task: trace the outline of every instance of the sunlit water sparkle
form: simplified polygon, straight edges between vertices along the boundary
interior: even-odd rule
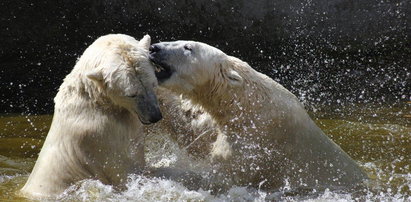
[[[343,109],[336,113],[318,111],[312,115],[320,127],[351,156],[357,161],[370,177],[371,181],[364,187],[358,190],[344,191],[291,190],[286,186],[279,190],[271,192],[243,187],[232,187],[225,193],[213,196],[208,190],[191,190],[178,183],[171,180],[144,177],[137,175],[130,175],[125,189],[121,191],[95,180],[85,180],[72,186],[58,198],[62,201],[202,201],[326,201],[411,201],[411,171],[411,131],[410,120],[406,115],[410,112],[409,105],[399,109],[378,107],[365,109],[357,106],[354,110]],[[24,184],[33,166],[52,117],[48,115],[35,116],[3,115],[0,120],[4,128],[0,130],[0,199],[15,201],[27,201],[18,195],[18,191]],[[207,166],[205,163],[193,160],[164,134],[158,134],[147,137],[147,165],[156,167],[167,166],[197,170]],[[336,114],[344,114],[341,118]],[[372,111],[375,115],[367,112]]]

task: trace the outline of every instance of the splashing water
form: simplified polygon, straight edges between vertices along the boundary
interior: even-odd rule
[[[291,190],[286,184],[282,189],[275,191],[265,191],[244,187],[233,186],[225,193],[214,195],[206,190],[191,190],[177,182],[170,180],[133,175],[129,176],[125,189],[119,190],[95,180],[84,180],[70,187],[58,199],[62,201],[219,201],[359,201],[411,201],[411,160],[409,156],[411,152],[411,128],[408,118],[404,118],[409,111],[407,107],[396,109],[391,107],[385,108],[362,107],[338,110],[339,116],[330,111],[317,111],[312,116],[317,117],[316,122],[323,130],[329,136],[360,164],[370,177],[370,182],[361,189],[348,191],[338,190],[334,191],[302,190]],[[0,121],[6,127],[0,130],[0,199],[15,201],[27,200],[18,196],[18,191],[24,184],[34,164],[43,139],[47,132],[47,127],[50,123],[52,116],[44,115],[42,116],[2,116]],[[187,153],[171,140],[167,134],[154,133],[147,137],[146,159],[149,167],[169,167],[185,168],[189,170],[197,170],[208,167],[206,163],[193,160]],[[335,119],[343,114],[344,119]]]

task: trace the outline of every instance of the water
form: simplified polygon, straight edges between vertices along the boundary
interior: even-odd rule
[[[272,200],[289,201],[411,201],[411,104],[404,103],[397,106],[354,105],[343,107],[328,106],[312,107],[310,111],[316,122],[324,131],[352,157],[356,160],[367,173],[371,179],[366,186],[356,190],[348,191],[342,191],[291,190],[286,186],[279,191],[269,192],[243,187],[233,187],[226,193],[215,196],[204,190],[190,190],[178,183],[169,180],[148,178],[135,175],[129,176],[127,187],[124,191],[116,191],[112,187],[93,180],[85,180],[69,188],[59,199],[63,201],[173,201],[257,201]],[[28,200],[18,196],[17,192],[24,184],[33,166],[46,134],[52,118],[52,115],[26,116],[9,114],[0,116],[0,175],[0,199],[12,201],[24,201]],[[202,166],[201,162],[195,163],[164,134],[158,134],[147,137],[147,157],[148,165],[155,166],[175,166],[195,169]]]

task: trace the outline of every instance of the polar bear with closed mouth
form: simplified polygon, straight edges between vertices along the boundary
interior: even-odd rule
[[[148,58],[148,51],[151,41],[147,34],[140,42],[130,36],[119,34],[110,34],[99,38],[85,50],[84,54],[80,57],[73,70],[66,77],[55,98],[55,107],[53,119],[50,129],[35,166],[21,192],[25,196],[31,198],[45,198],[54,197],[58,195],[71,185],[83,179],[96,179],[104,183],[121,187],[126,181],[128,174],[141,172],[145,168],[144,151],[144,137],[142,124],[148,124],[158,122],[162,117],[154,90],[157,83],[153,67]]]
[[[219,153],[213,150],[231,150],[223,154],[230,154],[217,158],[213,158],[214,172],[218,174],[228,186],[234,185],[260,187],[266,189],[279,189],[287,183],[294,188],[328,188],[349,187],[360,183],[367,177],[355,161],[321,131],[307,114],[303,106],[293,94],[267,76],[256,71],[246,63],[237,58],[227,55],[220,50],[216,48],[200,42],[190,41],[176,41],[153,44],[150,48],[150,60],[161,69],[156,74],[161,86],[184,96],[200,106],[214,118],[221,132],[215,142],[210,142],[214,149],[209,153],[215,155]],[[223,144],[223,149],[218,147]]]

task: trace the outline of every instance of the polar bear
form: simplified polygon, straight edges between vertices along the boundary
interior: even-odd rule
[[[180,95],[178,95],[165,88],[158,87],[156,90],[156,94],[158,98],[160,109],[163,115],[163,119],[157,123],[144,126],[147,134],[158,134],[158,133],[171,135],[169,137],[178,144],[180,148],[187,150],[191,157],[198,158],[207,158],[212,149],[210,142],[215,142],[218,134],[219,130],[214,120],[201,106],[193,104],[189,99],[184,98]]]
[[[154,43],[150,48],[150,60],[160,68],[156,73],[160,86],[164,87],[177,94],[181,94],[188,98],[192,103],[202,106],[206,112],[212,116],[221,131],[214,142],[209,143],[213,145],[211,153],[221,153],[226,155],[212,160],[214,177],[222,181],[228,186],[236,185],[257,187],[271,190],[280,188],[285,185],[295,188],[331,188],[348,187],[360,184],[367,176],[353,159],[323,133],[316,125],[309,116],[302,105],[294,95],[282,86],[267,76],[256,71],[246,63],[237,58],[227,55],[219,49],[200,42],[188,41]]]
[[[85,50],[84,54],[80,57],[71,73],[66,76],[54,100],[55,104],[54,115],[50,129],[33,170],[21,191],[24,196],[31,198],[43,198],[54,197],[61,193],[72,184],[83,179],[96,179],[106,184],[121,186],[126,179],[128,174],[141,172],[145,165],[144,154],[144,137],[142,124],[148,124],[158,122],[162,117],[154,90],[157,83],[153,67],[148,58],[148,51],[151,41],[148,35],[139,41],[130,36],[119,34],[110,34],[99,38]]]

